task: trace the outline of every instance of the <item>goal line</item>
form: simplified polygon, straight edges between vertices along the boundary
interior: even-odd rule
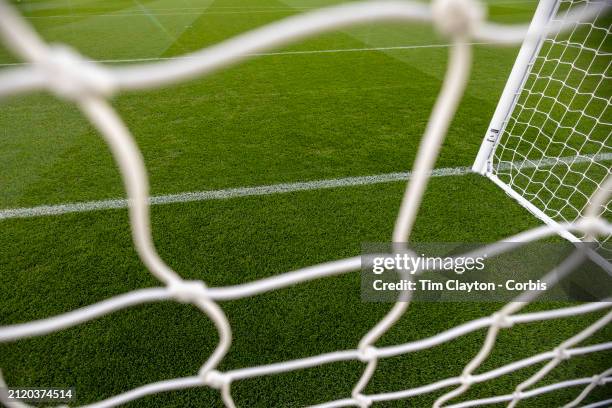
[[[149,197],[149,205],[156,205],[227,199],[254,196],[260,196],[305,191],[369,185],[405,181],[411,178],[413,172],[395,172],[366,176],[360,176],[318,180],[247,187],[240,187],[224,189],[187,192],[154,196]],[[128,208],[128,199],[107,199],[93,201],[15,208],[0,209],[0,220],[46,216],[56,216],[66,214]],[[603,162],[612,161],[612,153],[604,153],[596,155],[554,158],[546,158],[539,161],[521,161],[504,163],[500,166],[508,171],[511,167],[524,169],[550,167],[561,164],[572,165],[594,161]],[[429,173],[430,177],[464,176],[472,173],[471,167],[451,167],[434,169]]]

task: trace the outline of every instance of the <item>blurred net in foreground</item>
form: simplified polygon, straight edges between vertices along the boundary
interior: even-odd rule
[[[62,315],[36,321],[0,327],[0,341],[7,342],[54,332],[135,305],[150,302],[172,300],[196,306],[213,321],[218,331],[219,343],[196,375],[148,384],[90,405],[94,407],[113,407],[154,393],[185,388],[207,386],[219,389],[227,407],[235,406],[230,387],[234,381],[349,360],[360,360],[366,368],[348,398],[321,403],[320,407],[369,406],[376,402],[401,399],[450,389],[435,401],[434,406],[467,407],[506,402],[513,406],[523,400],[567,387],[583,387],[566,406],[577,406],[596,386],[612,382],[612,370],[534,388],[535,384],[565,359],[612,349],[612,342],[577,346],[612,320],[612,300],[532,313],[517,313],[537,297],[537,292],[525,292],[493,314],[471,321],[428,338],[392,346],[376,347],[377,340],[393,326],[410,305],[410,292],[402,292],[388,314],[363,336],[356,348],[259,366],[221,372],[216,369],[230,348],[232,332],[228,319],[219,305],[221,301],[248,297],[307,281],[361,270],[361,257],[338,260],[235,286],[208,288],[203,281],[185,281],[160,258],[151,239],[148,203],[148,178],[140,152],[128,130],[107,101],[112,95],[123,90],[150,89],[204,75],[242,60],[253,54],[315,34],[356,24],[385,21],[430,21],[453,42],[443,86],[430,118],[396,222],[392,240],[397,243],[408,242],[427,182],[447,130],[468,80],[472,53],[470,40],[509,44],[538,41],[539,36],[526,35],[527,27],[498,25],[485,21],[482,6],[470,0],[436,0],[431,6],[420,3],[388,1],[355,3],[326,8],[291,17],[194,53],[183,59],[123,67],[108,67],[86,60],[70,48],[47,45],[12,8],[0,0],[0,33],[5,44],[27,64],[0,72],[0,96],[43,89],[74,102],[105,139],[119,167],[129,200],[129,215],[134,244],[142,261],[153,275],[163,283],[162,287],[136,290]],[[376,394],[364,393],[380,359],[427,349],[481,329],[488,331],[481,349],[457,376],[408,389]],[[474,374],[493,349],[499,332],[518,324],[602,312],[608,312],[570,338],[560,340],[555,349],[485,372]],[[508,238],[510,245],[500,242],[479,249],[468,255],[486,254],[493,256],[517,246],[555,234],[576,233],[588,240],[612,233],[612,226],[600,216],[612,187],[612,178],[608,177],[590,197],[589,204],[573,222],[539,227]],[[547,363],[509,394],[447,404],[472,386],[539,363]],[[542,278],[552,286],[588,258],[612,275],[610,264],[593,250],[576,250]],[[576,20],[591,21],[606,7],[605,3],[586,3],[549,28],[548,32],[566,31]],[[24,403],[4,400],[6,406],[24,407]],[[610,405],[612,400],[596,402],[590,407]]]

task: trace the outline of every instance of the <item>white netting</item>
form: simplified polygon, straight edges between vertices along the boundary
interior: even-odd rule
[[[610,33],[612,17],[608,11],[602,11],[594,20],[570,23],[570,31],[546,36],[537,55],[530,63],[529,71],[520,90],[515,105],[502,127],[492,164],[492,174],[556,222],[573,221],[582,215],[589,202],[589,197],[598,189],[609,174],[612,161],[612,106],[612,40]],[[582,0],[560,0],[556,14],[551,18],[551,24],[567,22],[569,13],[579,7],[593,2]],[[608,202],[602,209],[602,216],[609,218],[612,212]],[[602,237],[603,249],[612,257],[612,248],[605,248],[610,237]]]
[[[364,335],[356,348],[265,365],[220,372],[217,367],[230,348],[232,337],[230,324],[218,302],[252,296],[310,280],[358,271],[362,265],[360,257],[338,260],[235,286],[210,288],[201,281],[185,281],[159,257],[151,239],[148,206],[148,180],[142,157],[129,132],[106,100],[113,94],[125,89],[148,89],[206,74],[269,48],[324,31],[359,23],[382,21],[433,21],[439,29],[454,40],[443,86],[429,121],[398,216],[393,238],[395,242],[408,242],[427,182],[438,152],[467,82],[471,60],[471,39],[509,45],[520,43],[526,34],[526,26],[504,26],[485,22],[480,5],[468,0],[436,0],[433,7],[413,2],[364,2],[332,7],[289,18],[192,54],[186,59],[125,67],[109,67],[86,61],[75,52],[64,48],[47,46],[13,10],[0,0],[0,32],[6,45],[31,64],[0,72],[0,95],[45,89],[74,102],[106,140],[119,167],[129,199],[129,214],[134,243],[140,257],[151,273],[163,283],[163,287],[137,290],[52,318],[0,327],[0,341],[12,341],[53,332],[138,304],[171,300],[194,305],[214,321],[220,342],[196,375],[148,384],[96,403],[89,407],[112,407],[155,393],[183,388],[209,386],[220,390],[224,403],[234,407],[230,386],[238,380],[307,368],[339,361],[358,360],[367,366],[349,398],[322,403],[320,407],[369,406],[375,402],[401,399],[453,388],[436,400],[434,406],[438,407],[467,391],[472,386],[541,363],[546,363],[541,369],[518,386],[511,394],[444,405],[457,408],[504,402],[514,405],[521,400],[568,387],[583,387],[574,400],[567,403],[567,407],[579,405],[597,385],[612,383],[612,370],[534,388],[535,384],[556,366],[569,358],[612,349],[612,342],[577,346],[612,320],[612,300],[532,313],[517,313],[538,296],[538,292],[525,292],[495,313],[463,324],[428,338],[392,346],[376,347],[377,340],[391,328],[410,306],[410,292],[403,292],[386,316]],[[367,395],[363,392],[381,359],[427,349],[484,328],[489,332],[480,350],[458,376],[403,390]],[[608,312],[569,339],[561,339],[557,348],[485,372],[475,373],[493,349],[499,332],[514,325],[593,313]],[[499,242],[462,256],[496,255],[563,231],[572,231],[590,238],[612,233],[612,225],[598,215],[607,202],[612,183],[611,176],[591,198],[589,206],[579,220],[557,226],[544,226],[507,238],[510,244]],[[583,248],[575,251],[541,279],[552,287],[587,258],[599,263],[612,275],[612,267],[591,250]],[[590,6],[582,16],[587,21],[602,8]],[[26,404],[4,400],[5,405],[21,407]],[[596,402],[591,407],[609,405],[612,400]],[[555,30],[567,28],[562,23]]]

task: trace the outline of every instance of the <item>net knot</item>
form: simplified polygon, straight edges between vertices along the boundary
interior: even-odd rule
[[[90,96],[99,96],[107,98],[113,95],[117,89],[117,85],[112,75],[105,69],[99,65],[93,62],[85,60],[82,56],[68,46],[62,45],[49,46],[47,58],[39,63],[46,75],[51,90],[57,95],[65,99],[74,100]]]
[[[377,352],[376,354],[377,349],[373,346],[367,346],[363,348],[358,350],[358,359],[362,362],[368,362],[376,358],[377,356]]]
[[[602,386],[605,385],[605,375],[601,374],[599,374],[593,376],[593,383],[598,386]]]
[[[554,348],[555,359],[559,361],[567,360],[571,357],[565,348],[556,348],[555,350]]]
[[[372,404],[373,402],[371,398],[363,394],[357,393],[352,396],[352,397],[359,406],[361,408],[369,408]]]
[[[177,300],[182,303],[192,303],[200,299],[206,298],[208,296],[207,289],[206,285],[201,281],[179,281],[173,283],[168,286],[168,288],[172,296]]]
[[[204,373],[200,373],[200,377],[201,376],[205,384],[215,389],[220,389],[227,385],[229,385],[232,379],[226,374],[220,372],[216,370],[211,370]]]
[[[521,391],[514,391],[512,395],[513,401],[519,401],[523,399],[523,392]]]
[[[474,377],[470,374],[462,374],[460,378],[461,383],[464,385],[471,386],[473,383],[474,385]]]
[[[432,4],[432,12],[434,24],[442,34],[453,37],[458,36],[470,36],[474,31],[476,27],[485,17],[486,13],[481,3],[474,0],[434,0]]]
[[[494,325],[500,328],[509,328],[513,326],[513,323],[506,314],[502,313],[495,313],[492,315],[493,323]]]

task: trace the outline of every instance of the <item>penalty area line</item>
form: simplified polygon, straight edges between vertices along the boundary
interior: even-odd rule
[[[257,57],[302,55],[319,54],[351,53],[381,51],[394,51],[434,48],[447,48],[453,45],[452,44],[421,44],[379,47],[349,48],[310,50],[283,51],[273,52],[249,53],[244,56]],[[181,55],[183,56],[165,57],[156,57],[123,59],[111,59],[89,60],[87,62],[110,64],[135,63],[138,62],[149,62],[173,60],[197,60],[202,57],[191,55]],[[0,67],[33,65],[29,62],[16,62],[14,63],[1,63]],[[493,43],[487,42],[470,42],[469,45],[490,45]]]
[[[394,182],[404,182],[410,179],[412,172],[395,172],[375,175],[316,180],[312,181],[287,183],[248,187],[240,187],[216,190],[200,191],[154,196],[149,198],[150,205],[154,205],[228,199],[242,197],[258,196],[325,189],[369,185]],[[105,200],[39,206],[24,208],[9,208],[0,210],[0,220],[7,219],[39,217],[114,209],[128,208],[128,199],[109,199]],[[526,169],[540,167],[548,167],[563,163],[570,165],[595,161],[612,161],[612,153],[599,153],[601,154],[556,158],[547,158],[536,161],[504,162],[497,165],[497,170],[505,170],[513,168]],[[431,171],[430,176],[435,177],[462,176],[472,173],[471,167],[454,167],[450,168],[439,168]]]

